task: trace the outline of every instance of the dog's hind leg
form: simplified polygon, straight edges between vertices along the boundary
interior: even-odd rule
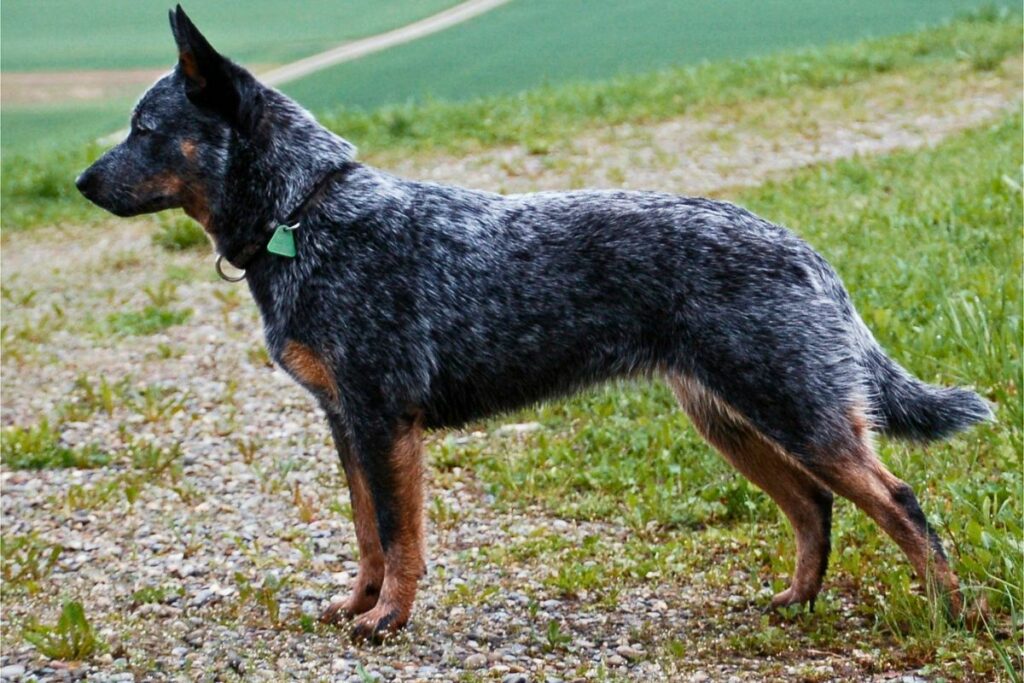
[[[340,418],[333,415],[330,419],[332,432],[346,476],[350,497],[357,542],[360,555],[358,572],[349,596],[343,600],[332,602],[320,617],[323,623],[334,623],[343,618],[349,618],[372,609],[377,603],[385,575],[385,562],[376,523],[376,513],[364,471],[348,443]]]
[[[683,408],[687,412],[698,431],[741,473],[770,496],[781,508],[794,530],[797,549],[796,566],[790,587],[773,597],[772,604],[778,606],[806,603],[812,606],[821,588],[829,560],[833,496],[829,489],[813,477],[779,446],[770,441],[727,405],[698,382],[684,377],[669,375],[668,381]]]
[[[856,409],[850,412],[850,435],[836,440],[834,444],[810,465],[814,474],[838,494],[850,500],[870,516],[903,550],[917,573],[930,590],[937,587],[948,601],[949,615],[955,619],[961,615],[963,606],[957,577],[950,567],[940,539],[928,523],[911,487],[891,473],[878,458],[868,438],[867,421],[863,413]]]

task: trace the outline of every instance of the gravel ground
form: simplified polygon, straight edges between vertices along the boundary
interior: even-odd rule
[[[593,680],[923,680],[913,671],[872,670],[870,653],[803,650],[798,657],[739,657],[724,645],[737,629],[757,628],[757,583],[741,571],[725,586],[694,573],[683,582],[655,576],[624,586],[613,607],[582,592],[571,599],[557,596],[542,580],[553,570],[542,556],[513,563],[487,562],[486,550],[552,534],[577,542],[594,535],[618,548],[630,532],[611,523],[573,523],[533,510],[499,510],[471,473],[456,466],[429,470],[429,566],[408,631],[381,647],[354,646],[343,630],[310,625],[309,621],[354,579],[357,558],[346,493],[325,427],[310,398],[264,359],[257,313],[243,287],[215,280],[209,258],[162,252],[150,242],[151,221],[141,220],[5,235],[3,245],[3,425],[30,426],[75,406],[60,435],[69,446],[99,443],[114,451],[140,442],[181,449],[176,467],[148,474],[132,504],[123,495],[130,469],[123,462],[91,470],[0,471],[3,537],[35,534],[40,541],[65,548],[36,593],[6,592],[0,626],[3,643],[0,677],[6,680],[370,680],[588,681]],[[990,74],[960,74],[930,100],[858,99],[859,85],[799,113],[805,123],[746,125],[754,110],[700,115],[645,127],[628,126],[585,136],[562,158],[545,160],[514,149],[458,160],[431,158],[398,164],[405,173],[487,187],[520,190],[571,184],[647,186],[709,193],[819,160],[930,143],[956,130],[997,118],[1019,98],[1018,66]],[[107,648],[81,665],[47,660],[19,637],[26,620],[56,621],[62,599],[80,600]],[[110,334],[108,312],[142,309],[153,300],[152,288],[167,280],[179,282],[168,307],[193,311],[187,322],[144,337]],[[77,378],[129,387],[107,409],[85,410]],[[513,438],[531,425],[506,429],[512,436],[467,431],[429,436],[428,451],[435,456],[443,439]],[[883,76],[870,92],[891,92],[914,87]],[[159,599],[141,600],[136,591],[163,587]],[[857,620],[853,605],[836,605],[850,624]],[[614,182],[618,166],[630,168],[626,182]]]

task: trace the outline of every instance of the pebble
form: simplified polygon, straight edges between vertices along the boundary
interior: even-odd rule
[[[474,653],[465,658],[464,663],[465,668],[468,669],[473,670],[482,668],[487,665],[488,661],[487,655],[480,653]]]
[[[25,674],[26,670],[24,666],[19,664],[13,664],[11,665],[3,666],[0,670],[0,678],[8,680],[16,680],[20,678]]]
[[[627,660],[634,661],[646,654],[641,649],[628,645],[623,645],[616,648],[616,653]]]
[[[505,675],[502,679],[502,683],[529,683],[529,677],[522,673],[512,673]]]
[[[519,435],[541,430],[542,426],[539,422],[526,422],[528,423],[507,424],[502,426],[497,429],[496,433],[500,435],[507,435],[512,434]]]

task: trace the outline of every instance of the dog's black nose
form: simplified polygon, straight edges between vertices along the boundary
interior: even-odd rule
[[[82,172],[75,180],[75,184],[80,193],[87,198],[91,198],[97,186],[97,174],[90,168]]]

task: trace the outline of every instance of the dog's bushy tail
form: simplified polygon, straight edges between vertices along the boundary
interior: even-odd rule
[[[929,385],[914,377],[889,357],[876,344],[867,353],[866,366],[872,379],[876,428],[883,433],[894,437],[920,441],[940,440],[980,422],[994,419],[989,404],[973,391],[961,388]]]

